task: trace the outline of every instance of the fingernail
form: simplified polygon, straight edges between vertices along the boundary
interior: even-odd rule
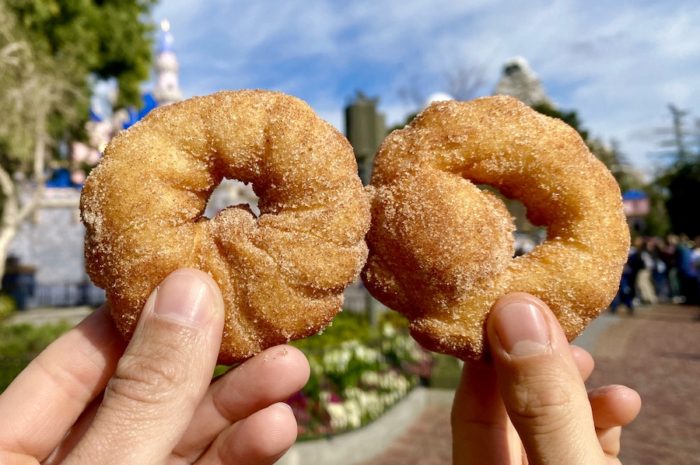
[[[156,290],[154,312],[158,317],[170,320],[181,324],[200,327],[207,324],[216,309],[217,299],[210,283],[202,273],[188,270],[178,270],[167,277]]]
[[[496,333],[504,349],[513,356],[527,356],[540,354],[548,351],[549,339],[549,332],[545,319],[538,307],[530,302],[516,300],[507,302],[504,306],[495,309],[495,327]]]
[[[275,407],[281,410],[288,412],[293,412],[293,410],[291,406],[285,402],[279,402],[273,405],[275,406]]]
[[[606,385],[608,386],[603,386],[590,390],[588,394],[589,399],[607,396],[609,393],[617,391],[625,392],[627,387],[619,385]]]

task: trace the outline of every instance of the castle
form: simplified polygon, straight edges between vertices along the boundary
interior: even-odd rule
[[[168,22],[163,20],[157,42],[155,66],[155,84],[153,91],[143,95],[141,107],[113,111],[112,104],[117,96],[107,83],[96,83],[86,130],[88,142],[75,142],[71,144],[67,158],[47,182],[44,196],[32,217],[21,226],[9,249],[8,261],[21,264],[23,272],[33,272],[33,288],[24,303],[27,307],[89,305],[100,304],[104,299],[104,292],[93,285],[85,272],[83,252],[84,228],[80,220],[79,211],[80,190],[86,175],[83,167],[95,166],[108,142],[117,132],[137,122],[155,107],[168,104],[182,99],[178,81],[178,62],[173,47],[174,40]],[[31,196],[29,191],[23,195]]]

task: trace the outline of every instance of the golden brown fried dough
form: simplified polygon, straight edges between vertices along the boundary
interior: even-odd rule
[[[220,286],[226,306],[226,322],[219,360],[224,363],[242,360],[269,346],[314,334],[330,322],[341,308],[343,288],[357,277],[368,255],[364,237],[369,227],[369,201],[359,179],[352,148],[341,134],[321,119],[301,100],[276,92],[242,91],[218,93],[158,108],[132,128],[119,134],[109,145],[99,166],[90,173],[81,198],[81,210],[86,229],[86,267],[93,282],[105,289],[114,320],[125,336],[131,334],[148,295],[169,273],[180,267],[194,267],[208,272]],[[252,183],[259,198],[260,217],[256,218],[247,207],[228,207],[210,220],[202,216],[210,194],[224,177]]]
[[[570,341],[609,304],[616,292],[629,247],[629,231],[624,217],[619,186],[604,165],[591,154],[577,133],[561,121],[541,115],[513,98],[500,96],[479,99],[469,102],[441,102],[431,105],[403,130],[394,131],[384,142],[377,155],[371,184],[376,190],[372,205],[372,227],[367,237],[370,253],[362,278],[375,298],[410,318],[412,335],[427,348],[466,359],[484,357],[484,322],[496,298],[517,290],[538,296],[554,310]],[[514,223],[501,200],[474,184],[489,184],[508,197],[521,200],[526,205],[528,218],[533,224],[547,227],[548,239],[530,254],[512,259]]]

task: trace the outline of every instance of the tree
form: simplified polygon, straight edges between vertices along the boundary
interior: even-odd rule
[[[419,110],[408,115],[406,125],[410,122],[425,105],[432,92],[443,91],[456,100],[465,101],[475,98],[485,84],[485,67],[473,65],[461,65],[450,69],[441,76],[441,83],[435,88],[435,80],[424,75],[413,74],[406,79],[406,84],[401,86],[398,90],[398,96],[405,103]]]
[[[87,78],[91,73],[99,78],[115,77],[119,84],[119,105],[134,104],[140,99],[139,84],[148,77],[152,58],[152,23],[143,20],[156,0],[5,0],[9,11],[16,16],[18,25],[35,51],[49,56],[66,71],[65,75],[77,86],[81,87],[86,98],[90,95]]]
[[[690,114],[673,104],[668,104],[671,117],[671,126],[658,131],[666,137],[659,143],[661,149],[660,153],[670,159],[670,163],[664,172],[656,179],[656,183],[664,189],[667,194],[665,203],[668,211],[673,231],[693,237],[700,235],[700,217],[694,213],[697,209],[697,202],[700,197],[700,148],[693,149],[696,142],[698,133],[688,129],[684,119]]]
[[[533,109],[547,116],[559,119],[567,124],[577,131],[592,153],[605,164],[614,176],[623,192],[630,189],[642,189],[643,183],[639,178],[634,175],[626,158],[620,149],[617,141],[613,140],[609,143],[604,142],[601,138],[591,136],[589,132],[584,126],[576,111],[570,110],[560,110],[547,103],[535,105]]]
[[[62,140],[80,138],[87,117],[90,94],[89,77],[116,77],[119,83],[122,103],[135,102],[138,96],[138,82],[147,78],[151,56],[150,25],[143,23],[144,16],[154,0],[7,0],[0,3],[0,139],[0,188],[2,204],[2,223],[0,227],[0,277],[4,274],[5,259],[9,245],[24,220],[35,210],[41,199],[47,174],[47,163]]]
[[[655,180],[644,186],[642,190],[646,193],[649,198],[650,206],[649,214],[646,216],[642,233],[649,236],[655,236],[662,237],[667,235],[672,229],[671,218],[667,207],[668,195],[668,189]]]
[[[607,143],[597,137],[593,137],[584,127],[576,111],[559,110],[547,104],[543,104],[533,107],[537,111],[548,116],[560,119],[569,125],[577,131],[593,154],[604,163],[611,172],[618,183],[622,192],[630,190],[643,190],[649,198],[650,210],[643,224],[643,228],[639,233],[647,235],[663,236],[668,233],[671,227],[670,211],[667,201],[668,197],[667,180],[663,181],[655,180],[650,183],[644,182],[631,168],[624,154],[615,140]]]
[[[700,126],[700,122],[696,121],[696,131],[689,130],[686,123],[686,118],[690,113],[686,110],[682,110],[674,104],[668,104],[667,107],[671,115],[671,126],[657,129],[658,133],[664,136],[664,139],[659,142],[660,149],[657,153],[670,159],[672,164],[681,164],[690,161],[693,156],[691,148],[699,133],[697,130]]]
[[[533,110],[550,117],[556,118],[561,120],[576,130],[584,141],[584,142],[588,143],[589,133],[584,127],[576,111],[561,110],[548,103],[541,103],[533,106]]]
[[[466,101],[475,98],[484,86],[486,82],[484,77],[486,68],[478,66],[458,66],[446,73],[445,77],[447,93],[457,100]]]

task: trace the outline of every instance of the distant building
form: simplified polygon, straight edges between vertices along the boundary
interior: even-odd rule
[[[11,244],[8,257],[15,259],[26,269],[33,269],[34,275],[33,295],[24,297],[27,307],[72,305],[83,304],[97,304],[103,300],[103,292],[92,285],[84,270],[83,244],[84,228],[79,218],[78,204],[80,193],[75,187],[48,187],[38,209],[30,219],[22,224],[17,235]]]
[[[526,59],[522,57],[513,57],[504,63],[501,76],[493,92],[494,95],[506,95],[514,97],[518,99],[529,106],[546,105],[556,107],[546,94],[543,86],[538,76],[532,69]]]
[[[243,204],[247,204],[255,216],[260,214],[258,206],[258,198],[253,189],[252,184],[246,184],[240,181],[228,179],[224,179],[212,193],[208,201],[204,215],[208,218],[213,218],[219,211],[224,209],[229,206]]]
[[[362,92],[358,92],[355,98],[345,109],[345,131],[348,139],[353,147],[358,166],[359,175],[365,185],[369,184],[375,154],[387,133],[385,115],[377,110],[378,99],[365,96]]]

